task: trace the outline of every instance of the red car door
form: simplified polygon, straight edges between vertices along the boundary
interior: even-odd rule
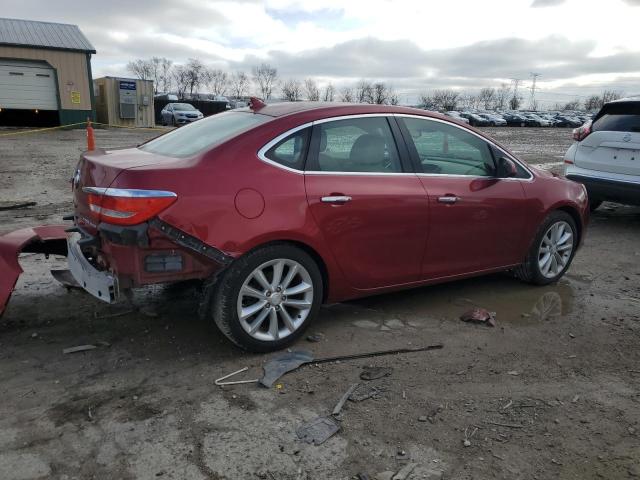
[[[305,184],[309,207],[325,241],[350,284],[357,289],[372,289],[420,280],[422,258],[428,230],[428,202],[421,181],[415,174],[404,171],[403,163],[408,161],[404,145],[397,146],[396,141],[400,136],[393,119],[370,115],[322,122],[315,125],[305,175]]]
[[[443,121],[413,117],[404,117],[399,120],[407,138],[411,139],[409,147],[415,161],[422,182],[429,198],[430,210],[430,229],[423,261],[423,277],[432,279],[476,272],[516,264],[522,261],[524,224],[528,206],[520,178],[497,178],[492,146],[481,137],[465,129]],[[518,176],[527,178],[531,176],[522,166],[517,166]]]

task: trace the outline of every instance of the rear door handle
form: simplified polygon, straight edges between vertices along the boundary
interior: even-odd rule
[[[343,195],[336,195],[332,196],[327,196],[321,197],[321,202],[326,203],[339,204],[343,204],[352,200],[352,197]]]
[[[452,204],[456,203],[459,199],[460,198],[454,195],[445,195],[447,196],[442,196],[438,198],[438,203]]]

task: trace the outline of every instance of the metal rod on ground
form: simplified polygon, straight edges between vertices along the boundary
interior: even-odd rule
[[[305,364],[329,363],[328,362],[349,360],[389,355],[405,353],[410,353],[441,349],[443,348],[444,344],[436,344],[423,347],[409,348],[396,349],[365,353],[322,358],[313,360]]]

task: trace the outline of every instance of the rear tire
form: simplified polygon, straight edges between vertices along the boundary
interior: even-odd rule
[[[554,211],[547,216],[540,226],[536,234],[523,264],[515,269],[514,273],[520,280],[537,285],[547,285],[558,281],[568,269],[574,257],[578,241],[578,230],[575,222],[569,214],[563,211]]]
[[[318,265],[306,252],[292,245],[278,244],[257,249],[234,261],[228,269],[224,271],[215,288],[212,309],[213,318],[220,331],[230,340],[241,348],[254,352],[267,352],[281,349],[296,341],[317,315],[323,298],[323,281]]]

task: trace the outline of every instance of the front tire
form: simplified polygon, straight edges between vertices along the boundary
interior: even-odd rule
[[[547,285],[558,281],[568,269],[574,256],[578,242],[578,230],[575,222],[569,214],[563,211],[554,211],[543,221],[538,230],[523,264],[514,270],[516,276],[526,282],[538,285]]]
[[[281,349],[296,341],[317,315],[323,298],[323,285],[322,278],[318,265],[306,252],[292,245],[280,244],[261,248],[253,251],[233,262],[218,281],[213,297],[213,317],[216,324],[223,334],[241,348],[255,352],[267,352]]]

